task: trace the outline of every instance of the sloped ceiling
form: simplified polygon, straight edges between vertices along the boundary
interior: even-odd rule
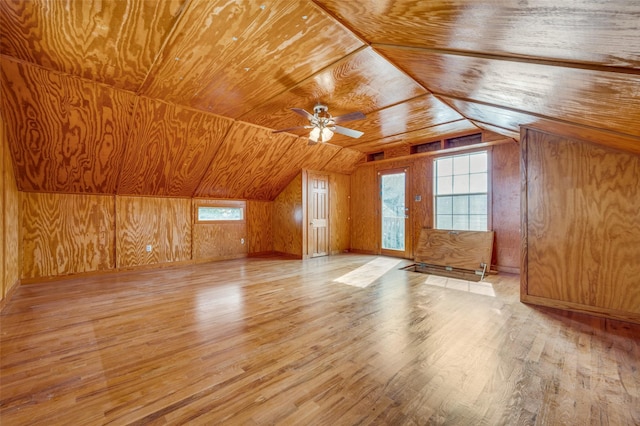
[[[19,187],[24,191],[273,199],[302,168],[350,173],[367,152],[484,130],[518,139],[520,125],[568,126],[580,133],[597,132],[618,148],[640,151],[640,3],[626,0],[544,0],[532,1],[510,0],[379,0],[373,1],[311,0],[59,0],[0,1],[0,35],[2,110]],[[273,134],[270,130],[307,124],[289,108],[311,109],[318,102],[327,104],[334,116],[362,110],[368,118],[347,124],[366,133],[359,140],[336,134],[329,144],[308,146],[305,133]]]

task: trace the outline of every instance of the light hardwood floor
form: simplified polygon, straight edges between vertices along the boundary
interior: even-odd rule
[[[351,254],[302,261],[273,258],[246,259],[152,271],[117,274],[24,286],[20,287],[1,313],[0,423],[4,426],[42,424],[302,424],[341,425],[364,424],[541,425],[640,424],[640,325],[527,306],[518,302],[518,276],[490,276],[484,286],[469,286],[453,282],[445,289],[439,280],[426,284],[427,275],[397,269],[408,261],[391,262],[368,256]]]

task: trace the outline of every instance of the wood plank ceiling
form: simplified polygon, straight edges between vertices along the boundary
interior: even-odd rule
[[[582,134],[597,131],[615,147],[640,151],[640,2],[624,0],[519,1],[437,0],[350,1],[338,0],[113,0],[0,1],[0,6],[0,35],[2,111],[19,188],[25,191],[260,199],[272,200],[302,168],[350,173],[367,152],[485,129],[518,139],[520,125],[570,126]],[[270,130],[307,124],[289,108],[311,109],[317,102],[328,104],[333,116],[361,110],[368,118],[347,124],[366,133],[359,140],[336,134],[329,144],[308,146],[305,132],[274,134]]]

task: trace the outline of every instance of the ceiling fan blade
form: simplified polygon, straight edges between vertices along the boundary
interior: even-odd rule
[[[314,117],[313,115],[303,109],[297,108],[291,108],[292,111],[308,119],[308,120],[312,120]]]
[[[364,119],[367,118],[365,114],[361,112],[353,112],[351,113],[345,114],[337,117],[333,117],[333,121],[336,123],[340,123]]]
[[[287,132],[296,130],[300,130],[305,129],[309,126],[297,126],[295,127],[285,128],[283,129],[275,130],[271,133],[278,133]]]
[[[365,133],[360,131],[343,127],[341,126],[336,126],[333,130],[334,132],[354,138],[359,138]]]

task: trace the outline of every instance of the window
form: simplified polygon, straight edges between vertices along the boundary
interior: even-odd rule
[[[241,222],[245,220],[244,211],[245,203],[241,201],[237,201],[225,200],[226,201],[211,202],[204,204],[198,204],[196,207],[196,222],[221,222],[236,221]]]
[[[438,158],[434,162],[435,224],[436,229],[469,230],[486,231],[488,226],[488,155],[486,151]]]

